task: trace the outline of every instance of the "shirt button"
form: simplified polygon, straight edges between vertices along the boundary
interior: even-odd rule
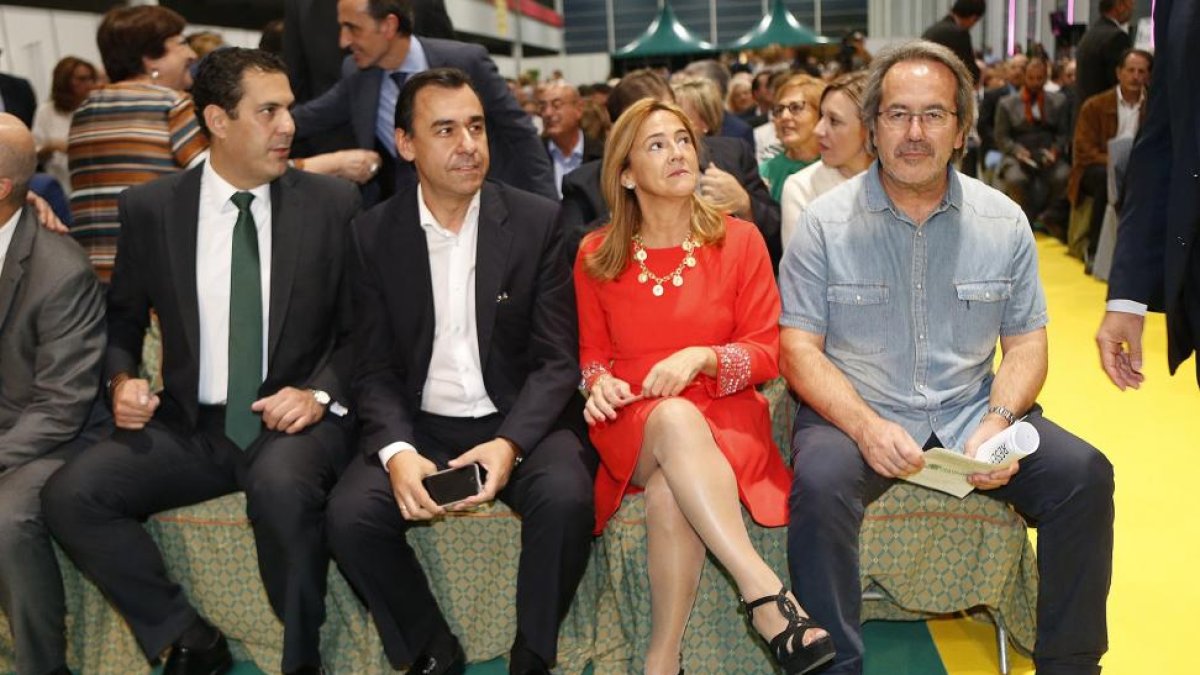
[[[862,300],[862,296],[860,295],[856,295],[856,301],[860,301]]]
[[[919,340],[924,340],[925,336],[923,334],[919,334],[918,337]]]
[[[924,389],[924,385],[919,383],[916,385],[916,389],[921,390],[923,390]]]
[[[923,287],[922,283],[917,283],[915,287],[919,290],[923,288]]]
[[[990,298],[990,292],[985,292],[985,298]]]

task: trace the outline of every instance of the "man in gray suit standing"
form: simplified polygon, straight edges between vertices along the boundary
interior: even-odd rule
[[[11,114],[0,114],[0,605],[12,629],[18,674],[66,673],[64,625],[65,605],[59,570],[41,512],[39,493],[46,480],[81,448],[94,443],[105,434],[109,426],[102,406],[93,405],[97,398],[105,336],[104,303],[99,284],[82,249],[72,239],[42,229],[32,208],[25,207],[26,192],[36,164],[35,141],[21,120]]]

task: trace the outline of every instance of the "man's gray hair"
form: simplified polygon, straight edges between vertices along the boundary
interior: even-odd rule
[[[959,58],[946,47],[926,40],[915,40],[886,49],[872,59],[868,79],[863,94],[862,119],[868,130],[867,149],[872,155],[879,156],[875,143],[876,125],[881,104],[883,80],[889,70],[899,63],[913,61],[929,61],[942,64],[951,70],[956,80],[956,90],[955,101],[958,132],[964,134],[972,128],[975,120],[976,106],[973,78]],[[965,144],[953,152],[951,161],[957,163],[965,152]]]

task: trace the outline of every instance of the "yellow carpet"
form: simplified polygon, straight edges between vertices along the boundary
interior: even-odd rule
[[[1146,380],[1139,391],[1119,392],[1101,371],[1093,337],[1103,314],[1105,285],[1082,274],[1082,263],[1067,256],[1065,247],[1053,239],[1039,237],[1041,272],[1049,307],[1050,373],[1040,399],[1047,416],[1102,449],[1116,467],[1116,524],[1113,580],[1108,606],[1110,649],[1102,663],[1106,675],[1189,675],[1200,671],[1193,651],[1200,647],[1200,637],[1196,633],[1200,611],[1200,524],[1186,509],[1199,504],[1186,496],[1200,489],[1200,392],[1197,388],[1194,361],[1187,362],[1173,378],[1167,372],[1163,315],[1150,315],[1144,340]],[[996,674],[997,658],[990,626],[961,619],[928,622],[949,675]],[[1032,664],[1011,651],[1014,674],[1033,673]]]

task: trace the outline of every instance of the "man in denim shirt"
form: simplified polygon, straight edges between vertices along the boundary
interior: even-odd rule
[[[793,444],[795,478],[790,500],[789,559],[793,586],[800,601],[833,636],[839,654],[830,673],[862,672],[858,536],[866,506],[897,480],[923,467],[923,448],[945,446],[973,454],[980,443],[1025,415],[1041,434],[1040,450],[1017,466],[969,477],[982,494],[1006,501],[1040,528],[1038,629],[1035,662],[1039,673],[1097,673],[1106,644],[1105,606],[1111,571],[1113,467],[1096,449],[1044,418],[1035,400],[1047,373],[1046,306],[1038,276],[1035,243],[1022,210],[1004,195],[953,170],[975,115],[970,76],[950,50],[919,40],[890,51],[873,62],[862,113],[879,160],[871,169],[810,204],[781,264],[783,373],[804,402],[796,416]],[[1004,354],[998,370],[991,372],[997,338]]]

